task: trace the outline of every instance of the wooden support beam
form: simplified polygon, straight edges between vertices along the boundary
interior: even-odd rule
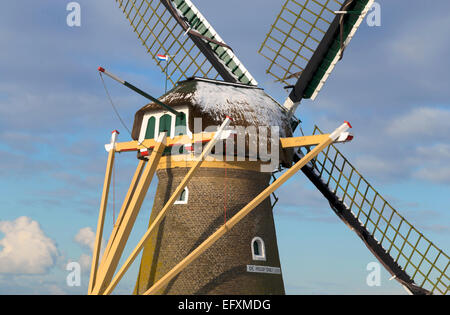
[[[113,290],[139,254],[153,231],[161,222],[164,218],[167,212],[173,205],[193,176],[195,172],[201,165],[214,146],[218,142],[223,131],[229,124],[231,120],[227,117],[213,138],[204,149],[199,157],[197,157],[195,163],[183,179],[157,216],[153,221],[151,225],[148,229],[135,248],[109,285],[103,294],[110,294]]]
[[[207,239],[165,275],[161,278],[150,288],[143,294],[146,295],[155,294],[177,275],[181,272],[191,263],[210,247],[228,231],[239,222],[264,200],[296,173],[311,160],[329,145],[335,141],[341,134],[343,132],[348,129],[348,125],[343,124],[325,139],[293,166],[243,208]]]
[[[91,293],[94,294],[98,294],[103,291],[111,280],[114,274],[137,216],[139,212],[153,177],[162,154],[166,146],[166,134],[162,133],[159,138],[140,179],[132,198],[130,204],[125,213],[122,223],[119,227],[114,241],[104,262],[100,267],[96,283]]]
[[[313,135],[309,136],[295,137],[281,138],[280,140],[282,148],[300,147],[310,146],[314,146],[322,142],[330,134],[323,134],[319,135]],[[207,142],[211,141],[214,137],[215,133],[201,133],[197,134],[194,134],[192,138],[186,135],[178,136],[171,138],[167,138],[167,146],[181,145],[185,144],[189,144],[197,142]],[[152,139],[146,139],[141,143],[134,141],[124,142],[116,144],[116,152],[137,151],[141,149],[152,148],[156,145],[156,141]],[[341,140],[336,139],[335,142],[344,142],[349,139]]]
[[[302,147],[309,146],[313,146],[317,145],[322,142],[328,137],[329,137],[329,134],[320,134],[322,135],[317,135],[307,136],[297,137],[281,138],[280,141],[282,148]]]
[[[144,167],[147,160],[139,160],[139,162],[134,175],[123,203],[118,217],[104,252],[100,265],[104,264],[104,262],[110,251],[111,246],[115,239],[119,228],[124,218],[127,209],[130,203],[135,191],[137,186]]]
[[[106,212],[110,185],[113,165],[114,165],[115,154],[115,150],[109,150],[108,157],[105,175],[101,200],[99,214],[97,223],[96,238],[94,246],[91,266],[90,281],[89,279],[88,294],[92,291],[97,279],[98,266],[101,248],[101,244],[102,240],[104,223]]]
[[[216,133],[200,133],[198,134],[194,134],[192,138],[187,135],[176,136],[172,138],[167,138],[166,146],[180,145],[185,144],[189,144],[197,142],[207,142],[213,139]],[[118,143],[116,145],[116,152],[137,151],[141,149],[152,148],[156,145],[156,141],[152,139],[146,139],[140,143],[137,141],[133,141]]]
[[[302,147],[313,146],[317,145],[322,142],[331,135],[329,134],[319,134],[321,135],[316,135],[297,137],[280,138],[281,147],[283,148]],[[335,140],[334,139],[334,143],[341,143],[349,141],[353,139],[353,136],[346,132],[341,134],[342,135]]]

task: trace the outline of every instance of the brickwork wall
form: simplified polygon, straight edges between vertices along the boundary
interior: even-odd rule
[[[228,169],[225,181],[225,170],[216,168],[200,168],[188,185],[189,193],[188,203],[174,205],[168,212],[166,217],[146,245],[143,253],[135,293],[142,293],[177,264],[206,239],[224,223],[225,217],[224,203],[227,203],[227,217],[230,218],[269,185],[270,174],[252,171]],[[252,273],[247,272],[247,265],[280,267],[275,228],[269,199],[266,199],[245,218],[233,228],[175,278],[159,294],[285,294],[282,275],[276,274]],[[154,219],[188,171],[188,168],[161,169],[157,173],[159,180],[150,222]],[[253,261],[250,241],[256,236],[261,237],[265,243],[266,261]]]

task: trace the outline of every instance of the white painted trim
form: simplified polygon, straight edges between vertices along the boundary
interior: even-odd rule
[[[145,140],[145,135],[148,123],[149,117],[155,117],[155,139],[158,135],[159,125],[160,118],[164,115],[168,114],[172,117],[171,130],[171,134],[170,138],[175,138],[175,131],[176,115],[168,111],[161,109],[156,109],[146,113],[143,117],[139,136],[138,141],[141,142]],[[186,131],[187,135],[191,138],[193,137],[192,133],[189,128],[189,110],[188,106],[185,107],[177,108],[177,111],[184,113],[186,116]]]
[[[117,130],[114,130],[112,133],[110,142],[109,144],[105,144],[105,150],[108,152],[116,147],[117,137],[119,133]]]
[[[300,103],[301,102],[296,102],[294,103],[288,96],[283,105],[284,109],[286,109],[290,115],[293,115],[295,112],[297,108]]]
[[[346,132],[350,127],[349,123],[345,122],[347,123],[344,123],[339,127],[332,132],[329,136],[333,141],[336,141],[341,135],[341,134]],[[348,134],[346,134],[345,137],[348,137]]]
[[[186,199],[182,200],[177,199],[174,204],[186,204],[188,203],[189,195],[189,191],[188,187],[185,187],[183,191],[186,191],[185,198]]]
[[[264,241],[259,237],[254,237],[251,242],[251,248],[252,256],[253,260],[260,261],[266,261],[266,254]],[[254,251],[254,242],[258,242],[260,246],[261,255],[256,255]]]

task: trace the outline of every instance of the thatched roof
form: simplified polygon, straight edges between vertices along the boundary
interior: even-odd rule
[[[233,119],[232,125],[246,127],[252,125],[257,127],[262,126],[279,126],[281,136],[289,136],[291,132],[289,125],[289,120],[286,112],[279,104],[261,89],[256,87],[238,84],[232,84],[220,81],[192,78],[185,81],[179,82],[177,86],[158,99],[165,104],[175,108],[182,106],[190,106],[189,128],[193,130],[193,118],[201,117],[203,126],[220,125],[227,115]],[[160,106],[154,103],[150,103],[143,107],[136,113],[133,129],[133,138],[137,140],[144,114],[155,109],[161,109]]]

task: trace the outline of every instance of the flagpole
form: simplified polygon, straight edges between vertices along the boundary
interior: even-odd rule
[[[166,60],[165,73],[166,77],[165,82],[165,93],[167,93],[167,86],[168,76],[167,72],[168,64],[168,59]]]
[[[165,93],[167,93],[167,82],[169,78],[168,71],[168,67],[169,59],[174,56],[168,55],[157,54],[156,58],[161,62],[165,61],[166,63],[165,68],[164,66],[163,71],[165,74]]]

